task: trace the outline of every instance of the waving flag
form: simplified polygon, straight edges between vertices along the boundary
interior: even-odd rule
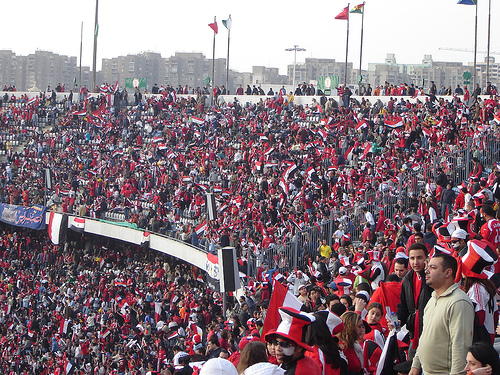
[[[228,16],[230,17],[226,20],[222,20],[223,25],[229,30],[230,30],[232,23],[231,15]]]
[[[457,4],[466,5],[477,5],[477,0],[459,0]]]
[[[213,30],[215,34],[218,34],[218,27],[217,22],[214,22],[207,25]]]
[[[360,120],[355,127],[356,131],[359,131],[368,126],[367,122],[364,120]]]
[[[341,13],[338,14],[335,18],[335,19],[340,20],[348,20],[349,16],[348,17],[349,12],[349,8],[348,6],[344,8]]]
[[[392,120],[385,120],[384,125],[393,129],[395,129],[403,126],[403,122],[401,117],[397,117],[396,119]]]
[[[351,13],[355,13],[362,14],[363,12],[364,7],[365,3],[357,5],[349,12]]]
[[[280,283],[273,279],[273,287],[272,294],[270,300],[261,335],[261,341],[264,341],[265,334],[271,329],[278,327],[280,320],[280,316],[278,310],[281,307],[291,307],[300,310],[302,302],[290,292],[289,292],[287,288]]]

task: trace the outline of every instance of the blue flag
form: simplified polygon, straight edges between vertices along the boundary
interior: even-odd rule
[[[467,5],[477,5],[477,0],[459,0],[458,3],[458,4]]]

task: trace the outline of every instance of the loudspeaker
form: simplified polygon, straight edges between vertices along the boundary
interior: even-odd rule
[[[220,292],[233,292],[241,287],[240,282],[236,256],[235,249],[234,247],[225,247],[218,250],[218,255],[220,278]]]

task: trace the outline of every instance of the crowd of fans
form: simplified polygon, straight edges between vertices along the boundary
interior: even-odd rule
[[[398,183],[414,170],[430,164],[434,157],[467,147],[467,139],[497,133],[498,97],[464,103],[458,96],[438,99],[435,95],[371,103],[370,98],[341,97],[341,103],[323,96],[307,105],[294,104],[294,97],[280,92],[254,103],[226,102],[221,94],[213,100],[203,93],[182,96],[169,86],[157,95],[141,95],[136,90],[133,107],[124,92],[104,85],[100,97],[68,96],[58,104],[53,95],[16,99],[0,115],[0,130],[15,129],[27,139],[23,151],[9,150],[0,183],[0,202],[25,206],[40,204],[68,213],[104,219],[117,212],[137,227],[172,236],[212,252],[216,246],[235,246],[241,265],[253,257],[260,258],[259,268],[247,276],[245,293],[238,299],[230,299],[228,311],[222,311],[222,299],[198,281],[198,271],[145,249],[88,239],[74,238],[61,247],[51,247],[44,235],[4,228],[2,281],[2,373],[40,373],[144,374],[149,371],[189,373],[208,358],[229,358],[239,373],[268,360],[282,368],[270,367],[265,370],[292,373],[306,352],[313,354],[305,366],[315,373],[317,364],[325,373],[374,373],[391,327],[405,323],[412,341],[404,341],[410,350],[402,350],[396,362],[411,364],[420,335],[426,341],[424,306],[431,296],[424,269],[430,255],[441,254],[443,280],[464,276],[464,289],[476,305],[476,315],[491,339],[498,323],[494,282],[483,276],[496,272],[497,231],[498,169],[494,167],[490,175],[484,174],[481,144],[473,144],[471,174],[457,197],[453,189],[458,182],[441,169],[421,188],[416,185],[409,203],[399,206],[397,217],[385,217],[383,210],[376,215],[364,206],[365,193],[375,191],[397,195]],[[266,256],[268,250],[293,239],[300,229],[327,222],[331,214],[359,208],[363,229],[359,247],[348,222],[336,216],[334,235],[305,253],[310,265],[294,272]],[[270,332],[263,328],[274,281],[285,285],[299,298],[302,314],[293,309],[281,310],[282,324]],[[217,196],[217,218],[207,223],[205,193]],[[473,333],[466,335],[450,370],[464,363]],[[417,351],[417,362],[407,371],[435,372]],[[298,318],[301,330],[311,332],[303,336],[289,333]],[[484,272],[464,260],[483,258]],[[252,342],[264,335],[268,348]],[[51,170],[51,188],[47,188],[46,169]],[[400,321],[386,314],[387,305]],[[228,364],[219,359],[215,365],[223,368]],[[401,280],[410,267],[411,278]],[[480,361],[474,347],[471,356]]]

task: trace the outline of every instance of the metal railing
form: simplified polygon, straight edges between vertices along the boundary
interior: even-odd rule
[[[383,208],[386,217],[391,219],[401,211],[400,207],[408,207],[413,195],[418,196],[430,179],[436,177],[437,168],[441,167],[452,183],[456,187],[469,182],[472,168],[472,157],[477,157],[484,168],[482,177],[487,177],[495,163],[500,161],[500,130],[477,137],[468,139],[466,148],[434,156],[431,163],[423,165],[417,170],[410,169],[400,173],[397,177],[397,183],[393,186],[379,191],[367,190],[363,201],[358,201],[353,207],[331,212],[330,220],[326,223],[311,227],[305,228],[283,243],[250,254],[247,269],[248,275],[255,275],[256,271],[265,259],[270,262],[270,268],[275,268],[281,273],[308,266],[309,260],[313,261],[318,253],[319,241],[326,239],[329,245],[333,244],[332,236],[334,229],[334,219],[343,224],[345,232],[349,234],[352,242],[356,243],[361,242],[364,218],[361,208],[365,205],[372,214]]]

